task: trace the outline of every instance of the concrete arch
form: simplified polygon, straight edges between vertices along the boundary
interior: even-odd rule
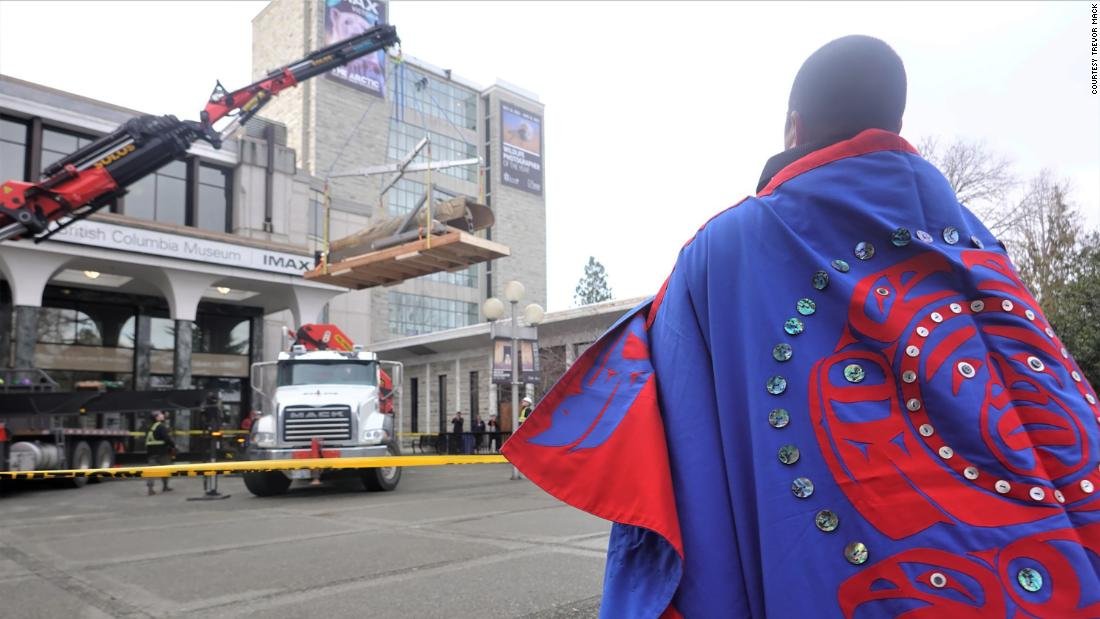
[[[0,269],[8,283],[12,294],[12,305],[36,308],[41,307],[43,293],[48,281],[68,264],[75,259],[71,256],[60,254],[50,254],[21,247],[16,243],[10,243],[0,248]]]

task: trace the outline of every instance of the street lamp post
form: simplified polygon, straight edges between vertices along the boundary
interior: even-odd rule
[[[519,428],[519,389],[520,385],[519,338],[517,307],[525,294],[525,286],[520,282],[513,280],[506,283],[503,290],[505,298],[511,306],[511,321],[509,334],[511,341],[511,397],[512,433]],[[495,297],[490,297],[483,305],[483,312],[489,321],[495,321],[503,316],[503,303]],[[541,322],[544,316],[544,309],[537,304],[533,303],[527,306],[524,311],[524,316],[528,325],[535,326]],[[513,466],[511,480],[523,478],[517,468]]]

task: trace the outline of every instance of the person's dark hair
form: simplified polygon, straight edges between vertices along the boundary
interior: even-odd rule
[[[849,137],[865,129],[876,128],[894,132],[899,132],[906,101],[907,81],[902,60],[890,46],[877,38],[861,35],[851,35],[831,41],[809,56],[796,75],[789,98],[788,112],[797,111],[802,120],[803,142],[815,142]]]

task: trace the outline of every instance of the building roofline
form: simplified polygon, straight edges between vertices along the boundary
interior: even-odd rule
[[[445,343],[457,344],[464,340],[471,342],[481,338],[487,342],[491,332],[491,325],[487,321],[475,324],[446,330],[397,338],[378,342],[369,347],[372,351],[381,353],[401,351],[417,354],[417,349],[444,353],[444,349],[436,348],[432,346]],[[619,314],[624,313],[647,299],[649,297],[636,297],[627,299],[615,300],[547,313],[540,327],[610,314]]]
[[[144,112],[105,101],[91,98],[79,94],[45,85],[41,83],[30,81],[4,74],[0,74],[0,82],[7,81],[30,88],[39,90],[65,97],[77,99],[96,105],[106,107],[119,112],[138,116],[148,114]]]
[[[482,94],[486,94],[495,89],[503,90],[511,94],[520,96],[534,103],[544,106],[536,93],[502,79],[498,77],[494,83],[482,91]]]

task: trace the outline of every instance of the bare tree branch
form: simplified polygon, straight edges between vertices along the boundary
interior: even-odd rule
[[[972,141],[958,139],[942,145],[937,137],[929,136],[921,140],[917,149],[942,172],[954,190],[959,201],[972,210],[995,235],[1004,236],[1012,230],[1024,216],[1019,203],[1009,200],[1010,196],[1019,185],[1011,160],[1004,156],[992,152],[984,141]]]

